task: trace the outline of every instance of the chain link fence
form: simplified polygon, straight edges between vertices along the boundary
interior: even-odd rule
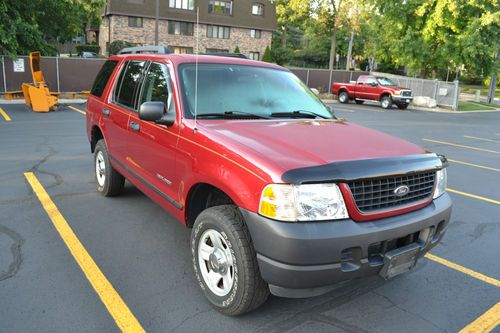
[[[414,97],[419,96],[425,96],[436,100],[438,106],[450,108],[456,111],[458,108],[458,102],[460,93],[459,86],[459,81],[449,82],[436,80],[422,79],[377,72],[371,72],[372,75],[383,76],[388,78],[395,82],[399,86],[411,89]]]

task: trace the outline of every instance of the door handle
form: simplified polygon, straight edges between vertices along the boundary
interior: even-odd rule
[[[105,108],[105,109],[102,110],[103,115],[105,116],[109,116],[111,112],[110,111],[110,110]]]
[[[139,131],[140,129],[140,124],[137,123],[132,121],[132,122],[129,123],[129,127],[134,131]]]

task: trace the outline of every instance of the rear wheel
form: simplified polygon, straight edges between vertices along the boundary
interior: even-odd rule
[[[340,103],[346,104],[349,103],[349,96],[347,92],[346,91],[342,91],[341,93],[340,91],[338,98]]]
[[[266,283],[262,280],[250,236],[242,217],[236,206],[224,205],[209,208],[202,212],[197,218],[191,234],[191,250],[194,269],[198,282],[206,297],[213,306],[221,312],[227,315],[236,316],[256,309],[266,301],[269,295],[269,289]]]
[[[109,160],[109,156],[105,142],[102,139],[97,142],[95,149],[94,157],[95,171],[95,175],[97,187],[98,192],[105,196],[115,196],[119,194],[123,190],[124,184],[125,179],[119,172],[114,169]]]
[[[355,100],[356,104],[360,105],[364,103],[364,101],[362,100]]]
[[[401,103],[403,104],[399,104],[397,105],[398,109],[403,110],[407,109],[409,105],[408,103]]]
[[[392,107],[392,100],[391,96],[387,95],[384,95],[381,100],[381,104],[382,108],[387,109],[393,108]]]

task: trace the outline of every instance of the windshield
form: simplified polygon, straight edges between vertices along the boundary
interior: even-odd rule
[[[391,80],[387,78],[383,77],[382,77],[377,78],[377,79],[379,83],[380,84],[384,86],[396,86],[396,83],[395,83]]]
[[[235,118],[239,117],[248,118],[253,115],[257,118],[267,118],[276,116],[293,118],[306,117],[334,118],[331,112],[311,90],[306,86],[293,74],[287,71],[262,67],[226,64],[199,63],[198,68],[198,87],[197,116],[209,116],[217,118],[217,115],[234,115]],[[181,64],[179,72],[186,118],[194,118],[196,67],[195,63]]]

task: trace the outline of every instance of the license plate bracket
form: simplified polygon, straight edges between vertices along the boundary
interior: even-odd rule
[[[398,275],[406,272],[411,270],[416,264],[421,247],[417,243],[413,243],[402,247],[388,252],[384,256],[384,265],[380,272],[380,276],[387,280],[392,278]]]

